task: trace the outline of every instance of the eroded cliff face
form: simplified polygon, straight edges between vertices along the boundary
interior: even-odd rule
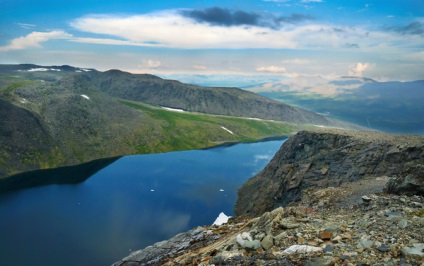
[[[388,191],[393,193],[423,194],[424,166],[424,138],[419,136],[386,134],[381,132],[329,130],[321,130],[319,131],[304,131],[300,132],[285,142],[265,169],[247,182],[239,191],[235,211],[236,215],[245,215],[258,216],[277,207],[286,206],[301,199],[302,191],[308,188],[316,188],[337,187],[344,183],[356,181],[365,178],[378,178],[385,177],[389,180]]]

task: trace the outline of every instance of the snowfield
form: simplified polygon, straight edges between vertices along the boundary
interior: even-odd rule
[[[180,112],[187,112],[182,109],[179,109],[167,107],[161,107],[161,108],[169,111]]]
[[[222,126],[221,127],[221,128],[233,135],[235,134],[230,130]]]

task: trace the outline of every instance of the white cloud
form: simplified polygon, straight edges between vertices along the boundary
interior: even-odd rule
[[[70,24],[77,30],[94,34],[88,38],[72,38],[73,42],[100,44],[158,47],[185,49],[271,49],[339,50],[345,50],[351,47],[356,47],[365,52],[392,52],[407,47],[417,47],[422,45],[422,36],[413,36],[405,42],[405,38],[394,32],[369,30],[364,26],[353,27],[318,23],[312,20],[309,24],[295,25],[286,25],[280,28],[272,28],[264,26],[234,26],[210,25],[206,23],[201,23],[183,16],[179,10],[172,10],[146,14],[126,16],[95,15],[82,17],[75,20]],[[111,36],[107,38],[96,37],[98,34]]]
[[[320,3],[324,1],[322,0],[303,0],[300,2],[305,3]]]
[[[40,48],[42,47],[40,43],[48,41],[52,39],[68,39],[72,37],[72,35],[60,30],[45,32],[33,32],[25,36],[13,39],[9,45],[0,47],[0,51],[21,50],[29,48]]]
[[[142,15],[122,17],[114,16],[94,16],[84,17],[77,19],[70,24],[74,27],[79,30],[96,34],[105,34],[126,40],[112,42],[109,38],[103,43],[138,45],[191,49],[223,48],[227,49],[250,48],[295,48],[295,44],[291,41],[292,37],[290,32],[283,33],[278,30],[265,27],[254,26],[250,27],[240,26],[227,27],[223,26],[210,25],[203,23],[199,23],[189,18],[184,17],[176,11],[168,11],[166,12],[154,13]],[[100,39],[90,39],[80,38],[73,41],[102,43]]]
[[[149,60],[143,60],[142,64],[137,66],[139,67],[137,68],[148,69],[156,69],[162,66],[162,65],[161,61],[157,60],[147,59]]]
[[[255,69],[260,72],[265,72],[278,73],[282,73],[286,72],[286,69],[284,67],[280,67],[272,65],[270,66],[257,67],[259,68]]]
[[[150,68],[157,68],[161,66],[161,62],[160,61],[156,61],[152,60],[149,59],[147,62],[147,66]]]
[[[23,23],[16,23],[21,27],[27,29],[31,29],[33,28],[37,26],[33,24]]]
[[[370,66],[373,66],[369,63],[360,63],[360,62],[350,66],[349,75],[351,76],[355,76],[362,77],[364,71],[370,68]]]
[[[84,43],[94,44],[113,45],[132,46],[140,46],[144,47],[155,46],[154,44],[148,43],[143,43],[125,40],[121,40],[106,38],[74,38],[70,39],[71,42]]]

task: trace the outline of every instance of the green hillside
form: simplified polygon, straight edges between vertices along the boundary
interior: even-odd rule
[[[309,125],[298,125],[294,123],[191,112],[183,112],[161,108],[137,101],[124,100],[101,91],[89,76],[76,73],[70,69],[70,71],[50,71],[40,72],[16,71],[3,71],[0,75],[0,166],[0,178],[21,172],[32,170],[79,164],[101,158],[106,158],[134,154],[140,154],[204,148],[227,142],[239,142],[254,141],[269,137],[286,136]]]

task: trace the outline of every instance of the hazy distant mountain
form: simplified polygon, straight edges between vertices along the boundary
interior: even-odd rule
[[[262,95],[273,98],[285,103],[292,104],[313,111],[329,115],[329,116],[376,129],[390,132],[403,133],[424,134],[424,81],[402,82],[378,82],[371,79],[356,77],[342,77],[338,79],[328,80],[321,77],[300,77],[279,82],[266,84],[253,88],[248,89]]]
[[[353,125],[330,119],[324,116],[297,108],[236,88],[208,88],[184,84],[177,81],[166,80],[150,75],[135,75],[117,70],[99,72],[93,69],[79,68],[67,66],[9,65],[0,65],[0,177],[28,170],[78,164],[96,159],[133,154],[159,152],[200,148],[214,145],[227,141],[250,141],[266,137],[286,135],[305,127],[309,124],[331,126],[353,127]],[[284,122],[274,122],[260,119],[278,120]],[[187,111],[203,113],[188,113]]]

